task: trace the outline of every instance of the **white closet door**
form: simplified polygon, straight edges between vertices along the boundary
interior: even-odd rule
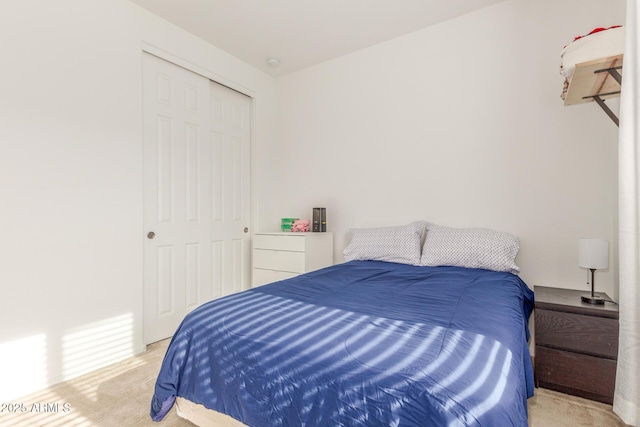
[[[212,82],[204,77],[145,52],[143,61],[144,190],[144,342],[149,343],[171,336],[186,313],[204,302],[234,292],[249,288],[249,234],[243,231],[250,225],[250,99],[230,89]]]
[[[214,297],[225,295],[250,288],[250,249],[249,229],[250,219],[250,173],[251,103],[250,98],[226,87],[211,81],[210,86],[211,128],[211,143],[212,203],[211,215],[212,237],[213,283]]]

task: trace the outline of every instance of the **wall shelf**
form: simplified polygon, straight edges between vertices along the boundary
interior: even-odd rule
[[[616,55],[576,64],[564,99],[564,106],[586,103],[595,101],[619,127],[619,122],[616,116],[604,102],[607,99],[620,96],[621,86],[621,72],[623,64],[623,55]]]

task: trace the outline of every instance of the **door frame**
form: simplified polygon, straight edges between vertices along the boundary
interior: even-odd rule
[[[256,150],[256,111],[255,92],[239,84],[201,67],[164,50],[143,42],[141,51],[140,62],[142,66],[142,56],[146,53],[156,56],[164,60],[202,76],[212,81],[242,94],[250,98],[250,130],[249,153],[250,209],[249,238],[252,246],[254,230],[257,220],[256,185],[256,172],[255,174],[256,162],[255,158]],[[142,291],[142,298],[140,302],[140,308],[141,318],[144,318],[144,267],[142,270],[143,276],[139,286]],[[140,237],[144,252],[144,241],[146,238],[146,232],[144,228],[144,222],[141,223]],[[144,325],[140,324],[140,334],[143,335]],[[144,189],[144,173],[140,178],[142,182],[142,186]],[[251,284],[253,278],[249,277],[247,282]],[[142,106],[143,102],[142,91],[140,101]],[[141,143],[143,143],[144,135],[141,135]],[[249,251],[249,258],[251,258],[251,251]],[[140,74],[142,80],[142,71]]]

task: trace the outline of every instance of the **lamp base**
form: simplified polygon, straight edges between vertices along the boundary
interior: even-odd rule
[[[583,295],[582,297],[581,295],[581,301],[584,302],[591,304],[598,305],[602,305],[606,302],[605,301],[602,297],[596,296],[587,295]]]

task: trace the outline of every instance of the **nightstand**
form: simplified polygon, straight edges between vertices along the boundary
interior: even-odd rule
[[[618,346],[618,321],[619,315],[617,305],[608,302],[599,306],[581,302],[580,296],[589,292],[584,291],[535,286],[535,382],[538,386],[606,403],[612,404],[615,382]],[[610,299],[605,293],[596,293],[606,299]]]
[[[290,278],[308,272],[333,265],[333,232],[311,232],[307,233],[287,232],[273,232],[271,233],[255,233],[253,237],[253,251],[252,288],[269,283]]]

